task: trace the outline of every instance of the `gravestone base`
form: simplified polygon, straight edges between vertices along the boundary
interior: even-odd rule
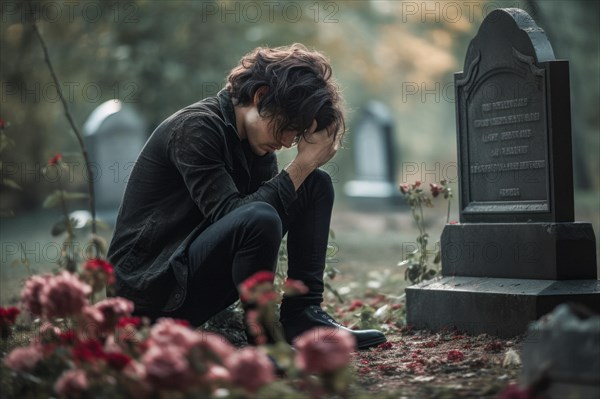
[[[596,242],[592,224],[585,222],[539,222],[537,223],[464,223],[445,226],[441,237],[442,259],[442,276],[448,276],[562,280],[573,279],[597,279]]]
[[[503,338],[513,337],[525,333],[529,323],[552,311],[556,306],[562,303],[573,302],[581,304],[596,312],[600,312],[600,281],[592,279],[582,280],[548,280],[476,277],[441,277],[406,288],[407,323],[417,329],[424,329],[436,331],[447,328],[455,328],[468,334],[479,334],[484,333]]]

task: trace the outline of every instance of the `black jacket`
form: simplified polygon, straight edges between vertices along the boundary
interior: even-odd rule
[[[259,157],[251,152],[246,140],[239,140],[236,129],[234,108],[227,90],[221,90],[216,97],[211,97],[182,109],[161,123],[153,133],[142,150],[130,175],[119,212],[113,237],[108,252],[108,257],[115,267],[117,295],[131,299],[137,308],[168,311],[177,309],[185,299],[188,281],[187,248],[193,239],[210,225],[238,207],[253,201],[264,201],[275,207],[283,215],[297,196],[288,172],[282,171],[277,175],[277,161],[274,153]]]

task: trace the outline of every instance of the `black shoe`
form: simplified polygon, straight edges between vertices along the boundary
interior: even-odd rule
[[[286,340],[291,344],[295,338],[304,332],[315,327],[327,327],[340,328],[349,332],[355,337],[358,349],[364,349],[378,345],[387,341],[386,337],[380,331],[372,329],[368,330],[352,330],[338,323],[317,305],[313,305],[308,307],[301,312],[290,317],[282,317],[281,322],[283,327]]]

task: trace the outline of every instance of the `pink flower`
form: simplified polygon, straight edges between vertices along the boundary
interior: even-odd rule
[[[255,392],[261,387],[274,381],[275,379],[274,368],[272,363],[265,354],[254,347],[247,347],[238,351],[227,358],[225,363],[231,374],[233,383],[243,387],[250,392]]]
[[[86,305],[82,310],[80,315],[80,319],[82,323],[80,327],[79,333],[84,339],[85,337],[92,338],[97,338],[102,330],[102,327],[105,321],[104,316],[101,311],[94,306]]]
[[[203,381],[210,385],[214,385],[217,386],[221,385],[225,382],[230,382],[232,378],[230,371],[226,368],[222,366],[211,364],[203,377]]]
[[[405,183],[400,185],[400,190],[402,194],[404,194],[408,193],[410,188],[408,184]]]
[[[4,360],[4,364],[12,370],[19,372],[32,370],[43,357],[43,351],[41,345],[35,343],[25,347],[18,347],[8,354]]]
[[[55,391],[58,395],[66,397],[78,397],[88,389],[89,385],[87,377],[84,370],[78,369],[73,369],[64,372],[55,383],[54,388]]]
[[[189,363],[181,349],[170,345],[169,346],[153,345],[148,350],[142,357],[142,362],[145,367],[146,373],[146,378],[151,384],[157,388],[174,389],[181,389],[187,386],[193,381],[194,373],[189,367]]]
[[[100,329],[104,332],[111,332],[117,325],[121,317],[130,317],[134,309],[134,303],[124,298],[117,297],[115,298],[108,298],[96,303],[94,307],[100,311],[103,317],[103,322]]]
[[[25,308],[34,315],[41,316],[43,312],[42,303],[40,297],[40,293],[52,276],[48,274],[40,276],[36,275],[29,278],[25,283],[25,285],[21,292],[21,301],[24,308]]]
[[[307,286],[301,281],[288,278],[285,281],[283,289],[285,294],[289,296],[294,295],[301,295],[307,293],[309,290]]]
[[[150,329],[150,338],[155,345],[163,347],[172,346],[181,348],[184,352],[197,345],[202,342],[202,335],[185,326],[178,323],[173,319],[169,318],[162,318]]]
[[[84,308],[88,303],[87,297],[91,292],[91,287],[78,279],[76,275],[63,271],[62,273],[47,280],[45,285],[41,290],[40,295],[40,299],[43,309],[43,314],[48,318],[54,318],[70,316],[80,314]]]
[[[201,339],[197,347],[207,351],[216,356],[222,361],[223,361],[233,354],[235,352],[235,348],[222,336],[218,334],[202,331],[204,332],[199,333]]]
[[[316,374],[331,372],[346,367],[349,363],[351,359],[351,354],[356,348],[356,342],[354,336],[346,330],[327,327],[317,327],[302,334],[293,342],[298,352],[296,354],[296,366],[308,373],[318,373]]]

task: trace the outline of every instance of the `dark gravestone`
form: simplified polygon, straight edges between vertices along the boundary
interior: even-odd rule
[[[118,210],[128,177],[133,167],[134,163],[146,140],[148,134],[145,122],[134,109],[117,100],[110,100],[97,107],[90,115],[84,126],[85,140],[92,166],[90,170],[94,179],[96,206],[99,211],[107,213],[108,218]]]
[[[352,141],[355,163],[356,179],[345,183],[345,194],[360,203],[368,205],[377,202],[388,202],[393,203],[399,199],[399,194],[396,182],[396,168],[393,120],[387,107],[379,102],[371,101],[366,106],[354,130]]]
[[[579,302],[600,311],[600,285],[597,279],[595,238],[591,223],[574,222],[570,117],[569,71],[567,61],[554,59],[553,51],[542,29],[538,27],[528,14],[519,9],[499,9],[487,16],[468,49],[464,71],[455,75],[460,198],[460,224],[446,226],[442,234],[442,278],[407,288],[408,322],[418,327],[434,329],[453,326],[471,333],[485,332],[508,337],[524,332],[529,322],[552,310],[557,304],[567,301]]]

